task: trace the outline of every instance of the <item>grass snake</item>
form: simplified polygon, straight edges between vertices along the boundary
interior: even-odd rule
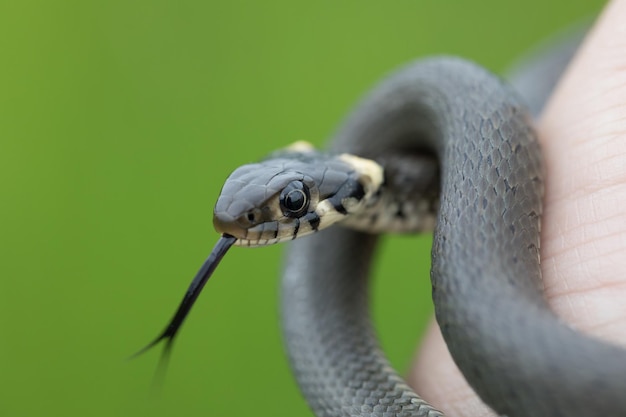
[[[534,92],[522,99],[509,84],[473,63],[449,56],[415,61],[388,76],[361,101],[336,133],[327,152],[316,151],[301,143],[277,152],[261,162],[240,167],[226,181],[215,208],[214,226],[223,235],[192,283],[172,321],[145,350],[165,339],[167,352],[189,310],[221,258],[232,245],[257,246],[289,240],[282,281],[282,327],[291,365],[305,398],[317,416],[439,416],[444,415],[420,398],[390,366],[377,341],[368,313],[368,280],[371,260],[380,233],[434,231],[431,278],[437,321],[456,364],[481,399],[502,416],[557,416],[626,415],[626,351],[574,331],[550,310],[543,295],[539,253],[543,188],[541,155],[527,102],[537,112],[573,50],[573,42],[561,53],[550,53],[531,62],[517,78],[517,86]],[[260,415],[271,415],[271,410],[253,410]]]

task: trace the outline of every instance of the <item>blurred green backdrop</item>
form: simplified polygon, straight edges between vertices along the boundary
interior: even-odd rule
[[[288,370],[278,329],[277,294],[280,247],[231,250],[197,304],[176,345],[167,377],[159,395],[151,395],[150,385],[159,350],[129,362],[124,359],[155,336],[170,317],[192,277],[218,237],[211,226],[212,206],[224,178],[238,165],[255,160],[276,148],[302,138],[321,145],[355,100],[386,72],[415,57],[442,53],[463,55],[500,72],[522,51],[559,28],[598,11],[603,2],[589,0],[504,2],[499,0],[466,3],[425,1],[296,3],[285,1],[244,2],[178,1],[0,1],[0,168],[2,182],[0,255],[1,259],[0,416],[310,416]],[[385,349],[396,367],[405,370],[431,310],[428,277],[429,238],[388,238],[379,257],[374,299],[375,317]]]

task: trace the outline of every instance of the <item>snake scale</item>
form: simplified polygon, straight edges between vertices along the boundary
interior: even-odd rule
[[[549,309],[542,292],[539,249],[543,188],[541,156],[529,109],[510,85],[473,63],[449,56],[415,61],[388,76],[360,102],[332,139],[329,154],[298,147],[279,152],[262,162],[238,168],[227,180],[216,205],[214,223],[222,237],[192,284],[170,324],[146,349],[165,339],[166,352],[204,284],[231,245],[255,246],[295,239],[287,249],[282,282],[282,325],[290,362],[305,398],[317,416],[435,417],[444,415],[413,392],[391,367],[379,347],[368,313],[368,278],[378,235],[388,226],[395,231],[422,231],[435,224],[431,276],[437,321],[454,360],[473,389],[497,414],[509,416],[626,416],[626,350],[583,335],[566,325]],[[529,66],[552,84],[557,76],[541,62]],[[552,86],[545,87],[535,113]],[[271,415],[271,410],[254,410],[260,415]],[[339,222],[351,227],[330,226]],[[566,60],[556,66],[560,71]]]

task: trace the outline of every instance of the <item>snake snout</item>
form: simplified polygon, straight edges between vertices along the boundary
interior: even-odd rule
[[[234,218],[226,213],[214,213],[213,220],[213,224],[216,231],[221,234],[228,234],[238,238],[244,237],[246,229],[241,227]]]
[[[257,224],[258,215],[253,209],[238,216],[234,216],[225,211],[214,211],[213,222],[215,230],[221,234],[225,233],[233,236],[239,239],[247,238],[248,230]]]

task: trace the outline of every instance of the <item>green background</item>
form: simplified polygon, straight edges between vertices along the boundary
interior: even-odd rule
[[[280,247],[231,250],[202,295],[176,345],[168,374],[158,395],[150,389],[159,350],[128,362],[124,359],[154,337],[166,324],[192,277],[218,238],[212,227],[212,208],[222,183],[232,169],[298,139],[321,145],[356,99],[389,70],[416,57],[441,53],[463,55],[500,72],[521,52],[559,28],[600,10],[602,1],[479,1],[315,2],[111,1],[5,1],[0,2],[0,172],[2,180],[0,207],[0,416],[310,416],[288,370],[278,328],[277,296]],[[388,238],[378,261],[374,300],[375,317],[385,351],[397,367],[405,370],[431,310],[428,277],[428,238]]]

